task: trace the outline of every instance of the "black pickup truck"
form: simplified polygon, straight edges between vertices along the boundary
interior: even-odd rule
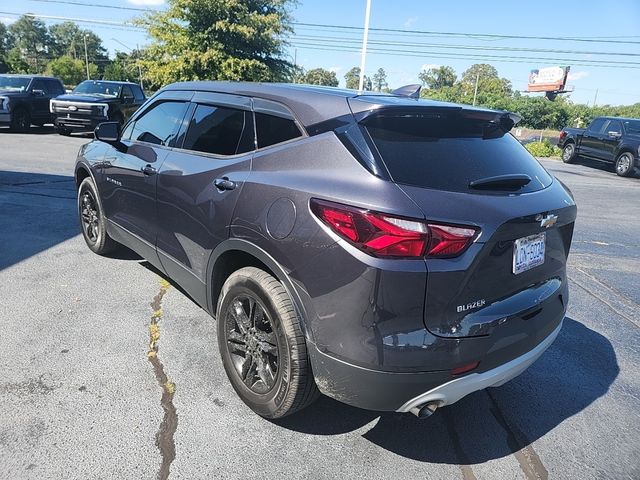
[[[81,83],[69,94],[60,96],[50,101],[50,110],[54,117],[54,123],[59,134],[68,135],[73,131],[92,131],[100,122],[115,121],[122,125],[146,100],[145,95],[139,85],[127,82],[88,80]]]
[[[39,126],[52,122],[52,116],[49,109],[49,103],[51,99],[66,92],[60,80],[56,78],[34,75],[11,75],[5,74],[0,76],[0,124],[8,124],[14,132],[28,132],[32,124]]]
[[[560,133],[558,145],[562,150],[562,160],[566,163],[572,163],[580,156],[586,157],[615,164],[616,173],[621,176],[631,176],[640,165],[640,119],[609,117],[596,117],[586,129],[572,128],[564,128]]]

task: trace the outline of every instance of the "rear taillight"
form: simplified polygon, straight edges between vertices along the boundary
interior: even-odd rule
[[[567,132],[563,130],[563,131],[560,132],[559,138],[562,139],[566,137],[567,136]]]
[[[419,220],[403,218],[357,208],[322,200],[312,199],[310,203],[312,212],[334,232],[368,254],[378,257],[408,258],[433,257],[451,257],[459,255],[471,244],[478,230],[472,227],[464,227],[426,222]]]

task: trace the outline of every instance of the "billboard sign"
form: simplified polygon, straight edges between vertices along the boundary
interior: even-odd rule
[[[562,91],[565,86],[570,67],[559,66],[555,67],[550,67],[532,70],[530,71],[527,92],[547,92]]]

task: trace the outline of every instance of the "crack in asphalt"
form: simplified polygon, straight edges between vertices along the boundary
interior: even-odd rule
[[[527,439],[523,433],[514,425],[508,422],[490,391],[487,388],[486,392],[493,406],[489,409],[498,423],[507,434],[507,443],[519,464],[527,480],[547,480],[549,476],[547,471],[538,455],[535,451],[532,444]]]
[[[162,459],[161,466],[157,476],[158,480],[165,480],[169,477],[171,464],[175,458],[176,454],[174,435],[178,424],[178,416],[173,400],[175,392],[175,384],[169,380],[163,365],[158,356],[160,335],[160,328],[159,323],[163,316],[162,305],[162,299],[171,285],[165,280],[161,279],[159,292],[150,304],[153,311],[149,326],[150,341],[147,357],[152,366],[157,381],[162,390],[161,405],[165,414],[156,434],[156,446],[160,452]]]

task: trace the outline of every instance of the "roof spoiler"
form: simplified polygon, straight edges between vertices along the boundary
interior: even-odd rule
[[[414,99],[418,99],[420,96],[421,85],[417,84],[409,84],[396,89],[391,92],[392,95],[406,97]]]

